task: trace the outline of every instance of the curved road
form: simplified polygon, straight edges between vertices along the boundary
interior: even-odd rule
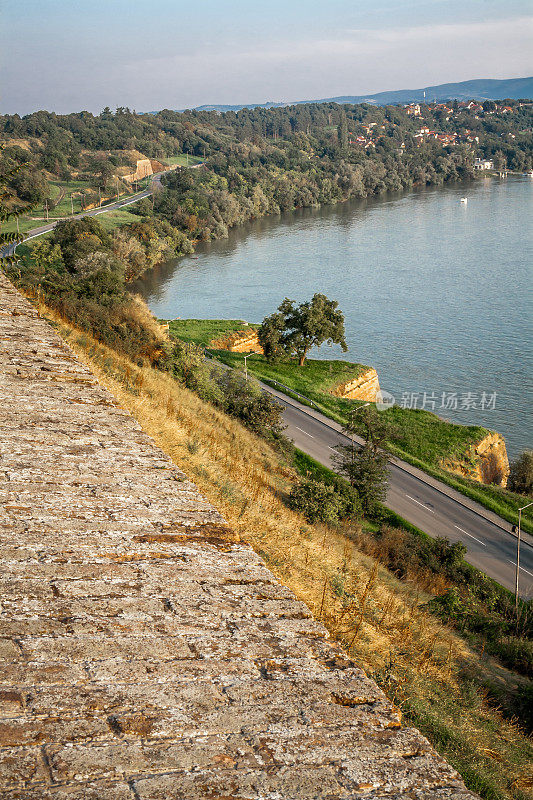
[[[445,536],[452,542],[461,541],[467,548],[466,560],[514,593],[516,566],[517,537],[511,532],[511,526],[495,514],[418,469],[398,459],[390,459],[388,491],[385,505],[432,537]],[[301,404],[266,385],[261,383],[262,388],[275,396],[284,407],[283,417],[287,428],[286,433],[297,447],[331,469],[337,443],[348,444],[352,441],[342,433],[342,427],[320,413]],[[533,537],[526,533],[521,534],[519,593],[524,598],[533,598]],[[363,440],[355,436],[356,443],[362,444]]]
[[[163,172],[151,176],[150,185],[147,189],[136,194],[114,202],[110,204],[73,215],[55,220],[30,230],[22,241],[25,242],[44,234],[54,229],[58,222],[64,220],[80,219],[89,216],[95,216],[125,207],[153,194],[154,190],[154,184],[160,185],[161,180],[161,176],[172,170],[177,169],[178,165],[171,167]],[[13,253],[20,242],[4,246],[0,251],[0,257],[13,254]],[[188,168],[198,168],[201,164],[193,165]]]

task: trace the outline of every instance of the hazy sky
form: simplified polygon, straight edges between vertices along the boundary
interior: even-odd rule
[[[190,107],[206,103],[238,103],[307,99],[406,88],[477,78],[523,77],[532,74],[533,6],[528,0],[266,0],[41,0],[0,0],[2,35],[0,112],[25,114],[41,108],[62,113],[86,109],[97,113],[104,107],[128,106],[139,111]]]

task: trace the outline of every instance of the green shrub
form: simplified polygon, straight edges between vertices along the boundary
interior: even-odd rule
[[[289,505],[292,509],[301,513],[309,523],[322,522],[333,524],[337,523],[345,510],[345,506],[342,496],[335,491],[334,487],[313,480],[305,479],[294,486],[289,497]]]

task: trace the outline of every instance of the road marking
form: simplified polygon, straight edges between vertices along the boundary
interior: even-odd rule
[[[313,436],[306,431],[297,426],[295,426],[295,427],[306,435],[310,437],[310,438],[314,438]]]
[[[533,577],[533,573],[529,572],[529,571],[522,567],[519,568],[519,569],[532,577]],[[507,561],[516,567],[516,562],[509,560]]]
[[[327,446],[329,447],[327,448],[333,451],[333,452],[338,453],[337,449],[336,448],[336,447]]]
[[[463,529],[456,525],[454,525],[455,528],[484,546],[486,546],[486,543],[485,543]]]
[[[421,503],[415,499],[408,495],[406,495],[406,497],[424,508],[432,513],[434,513],[434,511],[425,505],[426,504]]]

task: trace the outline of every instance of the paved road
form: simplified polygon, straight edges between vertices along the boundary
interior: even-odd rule
[[[445,536],[452,542],[461,541],[467,548],[466,560],[507,588],[514,591],[516,566],[516,538],[510,531],[511,526],[496,515],[422,472],[397,459],[392,459],[390,465],[389,487],[385,505],[432,537]],[[267,386],[262,385],[284,405],[284,420],[287,427],[286,433],[299,448],[327,467],[331,467],[335,444],[351,442],[340,431],[340,426],[317,412],[304,406]],[[533,537],[524,533],[520,554],[520,594],[527,599],[533,597]]]
[[[154,174],[151,178],[149,187],[145,190],[138,193],[133,196],[129,196],[110,204],[83,212],[72,216],[66,217],[63,219],[80,219],[89,216],[95,216],[115,210],[119,209],[137,202],[153,193],[155,184],[160,185],[161,180],[161,176],[172,170],[177,169],[177,165],[162,173]],[[54,229],[59,219],[35,228],[28,231],[23,241],[25,242],[44,234]],[[17,244],[12,244],[4,247],[0,251],[0,257],[12,254],[16,248]],[[202,165],[198,164],[189,168],[196,168]]]

